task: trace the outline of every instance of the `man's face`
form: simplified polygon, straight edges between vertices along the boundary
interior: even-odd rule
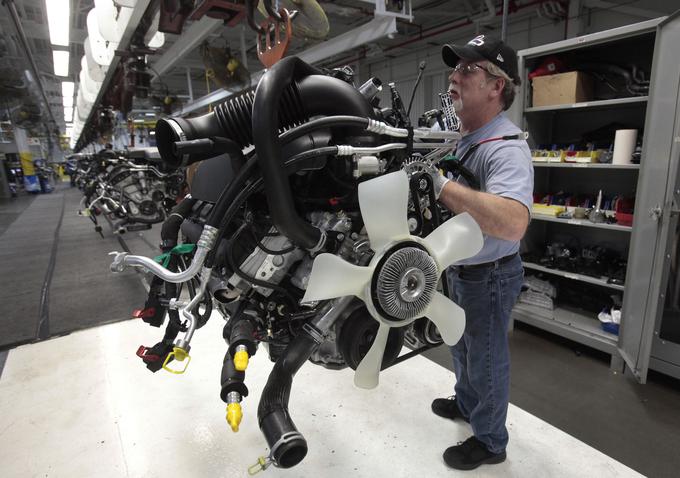
[[[488,62],[484,60],[480,61],[476,61],[460,59],[457,65],[451,72],[449,76],[449,93],[453,101],[454,107],[457,113],[469,114],[485,104],[489,101],[489,89],[492,88],[494,78],[487,73]]]

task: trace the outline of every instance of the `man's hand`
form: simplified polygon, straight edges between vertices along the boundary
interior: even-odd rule
[[[431,177],[433,182],[433,186],[435,197],[438,201],[444,186],[451,180],[443,175],[440,169],[433,165],[428,171]]]

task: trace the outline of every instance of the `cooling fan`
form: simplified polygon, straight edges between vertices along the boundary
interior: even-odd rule
[[[365,303],[370,314],[380,325],[372,346],[355,371],[354,384],[361,388],[374,388],[378,385],[380,369],[390,327],[404,327],[420,317],[427,317],[436,325],[445,343],[453,346],[461,337],[465,327],[465,314],[462,308],[435,289],[442,272],[457,261],[473,256],[481,249],[483,242],[481,230],[471,216],[465,213],[452,217],[424,238],[410,235],[407,220],[409,193],[407,174],[402,170],[361,183],[358,190],[360,208],[374,255],[368,266],[357,266],[331,254],[321,254],[314,261],[308,287],[302,301],[308,302],[354,295]]]

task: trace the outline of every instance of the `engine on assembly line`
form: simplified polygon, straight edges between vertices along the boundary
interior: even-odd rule
[[[355,384],[367,388],[377,385],[377,372],[395,361],[405,341],[413,348],[458,340],[464,325],[463,311],[436,290],[443,270],[454,261],[474,254],[481,246],[481,232],[468,215],[452,217],[435,199],[432,174],[440,169],[459,173],[462,165],[450,154],[460,134],[447,129],[458,121],[444,93],[442,108],[430,111],[422,118],[440,122],[439,132],[427,126],[413,127],[395,84],[388,84],[390,106],[380,106],[381,83],[376,77],[357,88],[350,69],[321,71],[293,57],[282,60],[264,74],[256,89],[231,98],[203,117],[161,119],[156,128],[157,147],[167,167],[186,167],[191,193],[174,208],[161,227],[162,255],[156,260],[117,252],[111,269],[118,272],[129,266],[144,268],[154,274],[147,303],[135,315],[156,327],[166,324],[164,338],[154,346],[142,346],[137,352],[152,372],[185,362],[193,335],[217,309],[226,320],[223,335],[228,347],[222,370],[222,398],[228,405],[227,419],[235,432],[241,420],[240,402],[248,395],[245,373],[248,359],[263,345],[274,365],[258,407],[259,424],[271,451],[266,463],[286,468],[301,462],[307,451],[305,439],[293,424],[287,406],[293,375],[307,360],[331,369],[350,367],[356,370]]]

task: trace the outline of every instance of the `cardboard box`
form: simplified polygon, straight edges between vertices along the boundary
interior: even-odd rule
[[[588,101],[592,98],[593,88],[593,84],[592,77],[582,72],[575,71],[532,78],[533,96],[532,106],[534,107],[576,103]]]

